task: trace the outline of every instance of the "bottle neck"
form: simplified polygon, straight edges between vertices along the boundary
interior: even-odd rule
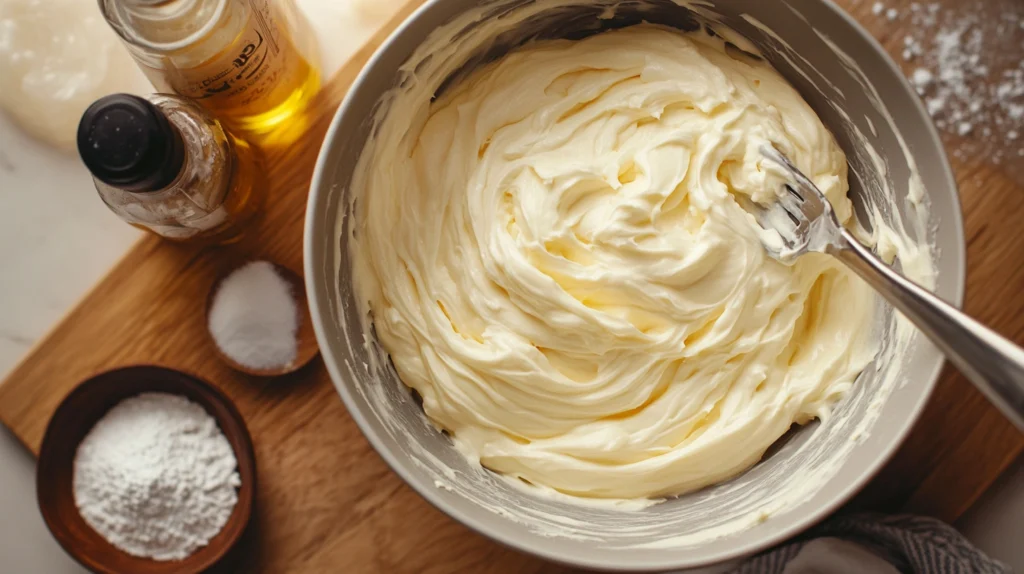
[[[101,7],[105,17],[124,40],[142,49],[153,52],[168,53],[183,49],[209,35],[225,17],[232,6],[244,4],[235,0],[101,0]]]

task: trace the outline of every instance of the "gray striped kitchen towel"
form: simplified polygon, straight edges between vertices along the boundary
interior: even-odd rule
[[[935,519],[917,516],[892,516],[868,514],[832,517],[794,540],[755,557],[742,564],[733,574],[1006,574],[1011,572],[1009,567],[986,556],[952,527]]]

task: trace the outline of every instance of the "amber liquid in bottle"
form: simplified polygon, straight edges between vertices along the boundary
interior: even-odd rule
[[[304,22],[289,0],[188,0],[100,0],[105,17],[126,43],[141,68],[159,91],[176,93],[194,100],[233,130],[255,141],[302,115],[320,88],[320,77],[316,62],[313,35],[304,29]]]

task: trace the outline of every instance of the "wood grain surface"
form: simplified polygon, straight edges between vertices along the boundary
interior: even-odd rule
[[[344,409],[319,358],[297,373],[273,380],[251,378],[231,370],[218,359],[205,333],[203,317],[207,292],[218,276],[246,259],[267,258],[299,272],[302,268],[302,231],[307,190],[319,144],[340,98],[377,45],[420,1],[412,0],[329,84],[310,113],[312,128],[299,144],[269,153],[271,195],[265,215],[239,244],[219,249],[176,245],[151,237],[143,238],[0,385],[0,418],[31,451],[37,454],[47,421],[63,397],[79,382],[106,369],[138,363],[161,364],[194,373],[218,386],[233,400],[245,418],[255,443],[260,483],[253,524],[225,569],[248,572],[457,572],[558,572],[567,570],[495,544],[442,515],[402,483],[374,453]],[[958,518],[1024,448],[1024,439],[962,376],[947,368],[923,417],[897,455],[851,505],[882,510],[908,509],[950,521]],[[1019,168],[969,154],[954,160],[965,214],[969,255],[967,311],[1018,343],[1024,343],[1024,201],[1024,179]],[[900,25],[872,13],[870,1],[841,3],[896,55],[903,49]],[[904,10],[911,2],[887,2]]]

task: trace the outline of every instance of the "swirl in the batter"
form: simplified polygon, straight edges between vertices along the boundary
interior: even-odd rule
[[[657,497],[682,493],[734,476],[756,463],[768,447],[794,424],[826,416],[876,352],[870,340],[876,296],[832,257],[810,254],[787,266],[770,259],[759,242],[756,224],[734,199],[741,194],[767,202],[783,182],[757,151],[765,141],[777,146],[826,193],[842,222],[852,220],[845,157],[829,132],[797,92],[770,65],[727,48],[718,37],[641,25],[573,41],[533,43],[470,75],[431,104],[421,123],[376,143],[372,157],[363,159],[353,252],[358,295],[372,310],[376,333],[405,383],[420,393],[427,416],[451,434],[458,449],[490,469],[572,495],[602,498]]]

